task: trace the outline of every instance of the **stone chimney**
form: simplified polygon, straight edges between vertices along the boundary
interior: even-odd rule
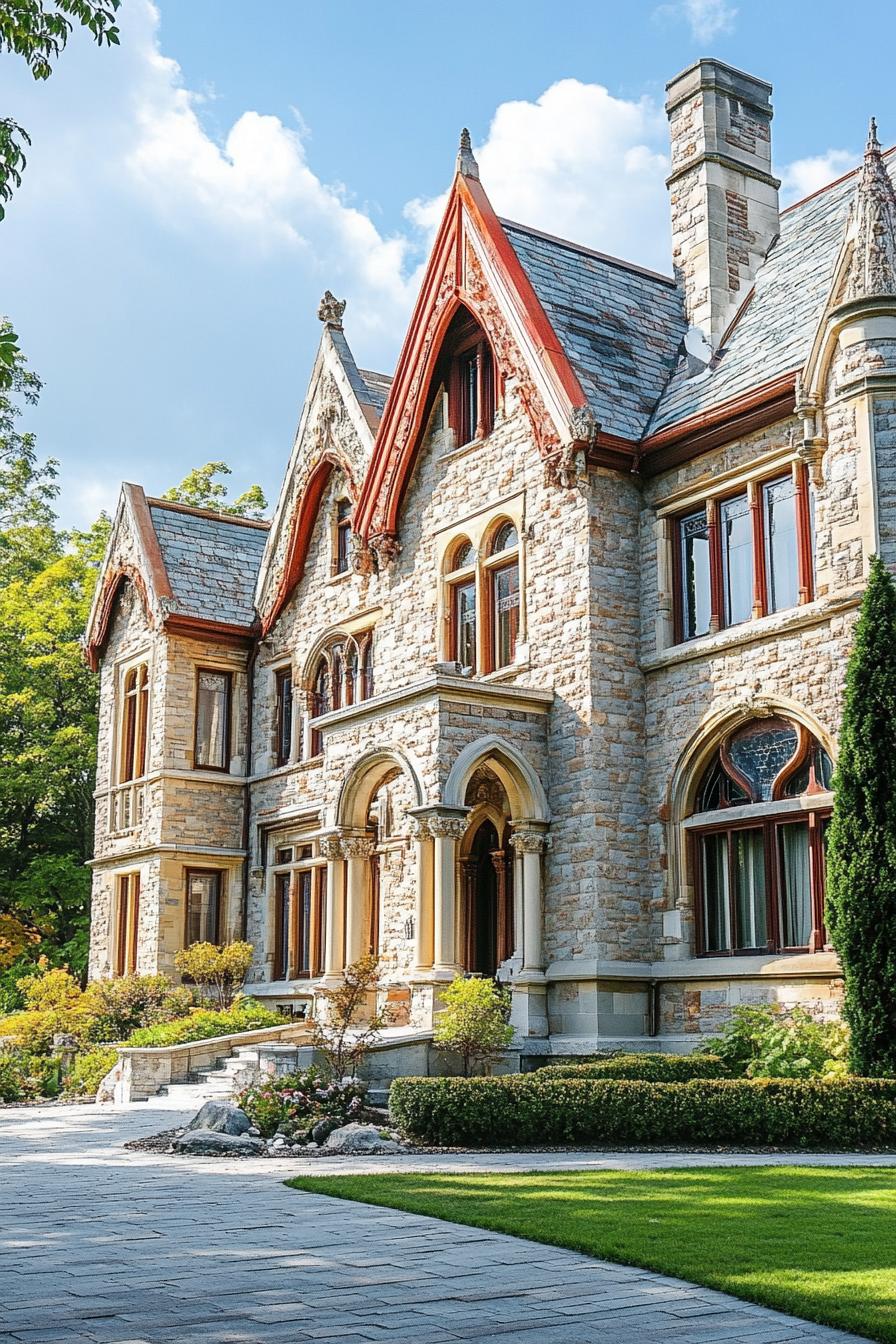
[[[778,180],[771,175],[771,85],[714,59],[701,59],[668,83],[666,109],[670,125],[672,170],[666,184],[670,188],[674,268],[685,295],[686,312],[691,324],[701,330],[714,353],[718,350],[723,334],[748,291],[759,266],[779,230]]]

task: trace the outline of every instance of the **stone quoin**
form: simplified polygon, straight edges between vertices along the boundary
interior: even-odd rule
[[[701,60],[668,84],[674,277],[661,275],[494,215],[465,131],[447,204],[393,376],[358,369],[343,329],[346,302],[327,291],[320,305],[321,341],[272,523],[256,523],[147,497],[139,485],[124,485],[85,642],[101,678],[90,975],[174,971],[175,952],[192,941],[247,938],[256,949],[249,988],[270,1003],[312,1011],[318,990],[339,985],[345,965],[372,949],[380,959],[382,1001],[409,1036],[431,1029],[442,986],[463,970],[507,983],[522,1055],[615,1045],[688,1050],[739,1004],[777,1002],[837,1014],[841,981],[824,923],[824,843],[846,660],[871,554],[896,565],[896,194],[873,122],[863,165],[806,200],[781,211],[771,164],[771,86],[714,60]]]

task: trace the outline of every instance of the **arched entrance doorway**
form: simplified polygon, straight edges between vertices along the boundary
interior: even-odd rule
[[[513,868],[508,841],[510,822],[508,799],[502,784],[488,767],[481,767],[473,776],[465,792],[466,805],[471,807],[470,824],[462,849],[461,861],[462,883],[462,951],[464,970],[492,978],[514,951]]]

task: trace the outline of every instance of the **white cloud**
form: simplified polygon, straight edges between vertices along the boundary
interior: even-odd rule
[[[782,205],[787,205],[819,190],[858,165],[860,155],[851,151],[839,149],[830,149],[823,154],[797,160],[780,169]]]
[[[694,39],[701,42],[713,41],[718,36],[732,32],[738,11],[728,0],[682,0],[678,5],[664,6],[666,10],[679,14],[688,24]]]
[[[496,211],[501,215],[662,270],[670,270],[669,217],[664,177],[668,170],[666,118],[649,97],[634,101],[613,97],[605,87],[568,78],[551,85],[536,101],[512,101],[500,105],[494,114],[485,143],[475,149],[484,186]],[[431,231],[437,225],[446,199],[444,195],[432,199],[411,201],[404,212],[414,225]]]

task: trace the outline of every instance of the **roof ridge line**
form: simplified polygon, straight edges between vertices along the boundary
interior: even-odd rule
[[[504,227],[514,228],[589,256],[594,257],[610,264],[657,280],[673,289],[678,288],[675,278],[621,258],[610,255],[576,242],[561,237],[508,218],[499,216],[499,223]]]
[[[779,213],[780,217],[788,213],[842,184],[859,173],[862,167],[862,163],[858,162],[855,167],[823,186],[785,207]],[[896,143],[885,150],[881,151],[881,158],[886,159],[896,152]]]
[[[245,518],[234,514],[185,504],[157,497],[145,496],[147,505],[151,508],[156,507],[186,514],[267,531],[271,527],[270,521]]]

